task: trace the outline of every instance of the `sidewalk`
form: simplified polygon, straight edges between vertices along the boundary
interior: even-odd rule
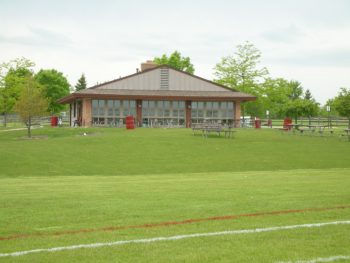
[[[0,132],[16,131],[23,130],[27,130],[27,128],[13,128],[15,129],[10,129],[0,130]],[[32,126],[31,129],[34,129],[43,128],[43,126]]]

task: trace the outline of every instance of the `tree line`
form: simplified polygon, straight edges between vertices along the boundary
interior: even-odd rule
[[[54,69],[42,69],[35,73],[33,69],[35,63],[25,58],[19,58],[0,64],[0,112],[4,117],[4,122],[3,124],[6,128],[8,114],[17,112],[28,128],[28,135],[30,135],[31,122],[33,117],[49,114],[53,115],[65,110],[65,106],[57,103],[57,100],[69,94],[72,88],[67,79],[62,73]],[[86,88],[87,84],[83,73],[75,87],[75,91]]]
[[[309,89],[304,89],[299,81],[271,77],[267,68],[260,65],[261,52],[252,43],[246,42],[237,46],[233,54],[222,58],[214,67],[214,81],[237,91],[245,92],[257,96],[257,101],[242,103],[242,114],[264,118],[276,118],[293,117],[297,123],[298,117],[327,116],[326,107],[332,108],[332,115],[337,114],[348,118],[350,123],[350,90],[346,88],[341,88],[337,96],[328,100],[326,105],[321,106],[313,97]],[[32,117],[47,114],[56,114],[66,109],[64,105],[58,104],[57,100],[67,95],[72,91],[78,91],[87,87],[85,75],[81,75],[75,87],[71,86],[63,73],[53,69],[42,69],[35,73],[33,69],[35,63],[25,58],[19,58],[0,64],[0,114],[4,115],[4,127],[7,123],[7,114],[17,112],[30,129]],[[180,52],[176,51],[168,55],[164,54],[153,59],[155,63],[161,65],[165,64],[194,75],[195,69],[189,57],[183,57]]]
[[[288,80],[281,77],[275,78],[271,77],[267,68],[260,66],[261,52],[252,43],[246,42],[236,46],[234,54],[222,58],[220,62],[214,67],[215,82],[226,86],[234,90],[248,93],[257,97],[257,101],[248,102],[242,104],[242,114],[252,116],[263,118],[277,118],[292,117],[296,123],[299,117],[327,116],[327,105],[332,111],[332,115],[339,115],[348,118],[350,127],[350,90],[345,88],[341,88],[337,96],[327,101],[326,105],[320,105],[313,97],[309,89],[304,90],[301,83],[296,80]],[[166,64],[173,67],[187,72],[193,74],[195,70],[193,65],[188,57],[182,57],[180,52],[176,51],[168,56],[164,54],[160,57],[154,58],[154,62],[158,64]]]

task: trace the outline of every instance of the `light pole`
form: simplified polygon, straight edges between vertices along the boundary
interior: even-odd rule
[[[326,110],[328,113],[328,126],[330,129],[331,124],[330,117],[330,113],[331,109],[329,105],[326,106]]]
[[[269,118],[269,110],[266,110],[266,115],[267,123],[268,127],[272,127],[272,123]]]

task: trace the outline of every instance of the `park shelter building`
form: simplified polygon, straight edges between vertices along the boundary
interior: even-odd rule
[[[166,65],[159,66],[150,61],[141,64],[141,70],[131,75],[93,86],[87,89],[78,91],[60,99],[59,103],[70,105],[70,124],[77,122],[82,126],[102,126],[123,127],[126,116],[133,116],[138,127],[190,127],[195,123],[212,122],[238,126],[241,115],[241,102],[256,100],[254,96],[233,90],[224,86],[197,76],[175,69]]]

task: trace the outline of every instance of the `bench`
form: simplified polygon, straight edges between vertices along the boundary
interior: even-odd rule
[[[341,135],[340,133],[340,138],[347,138],[349,142],[350,140],[350,133],[342,133]]]

